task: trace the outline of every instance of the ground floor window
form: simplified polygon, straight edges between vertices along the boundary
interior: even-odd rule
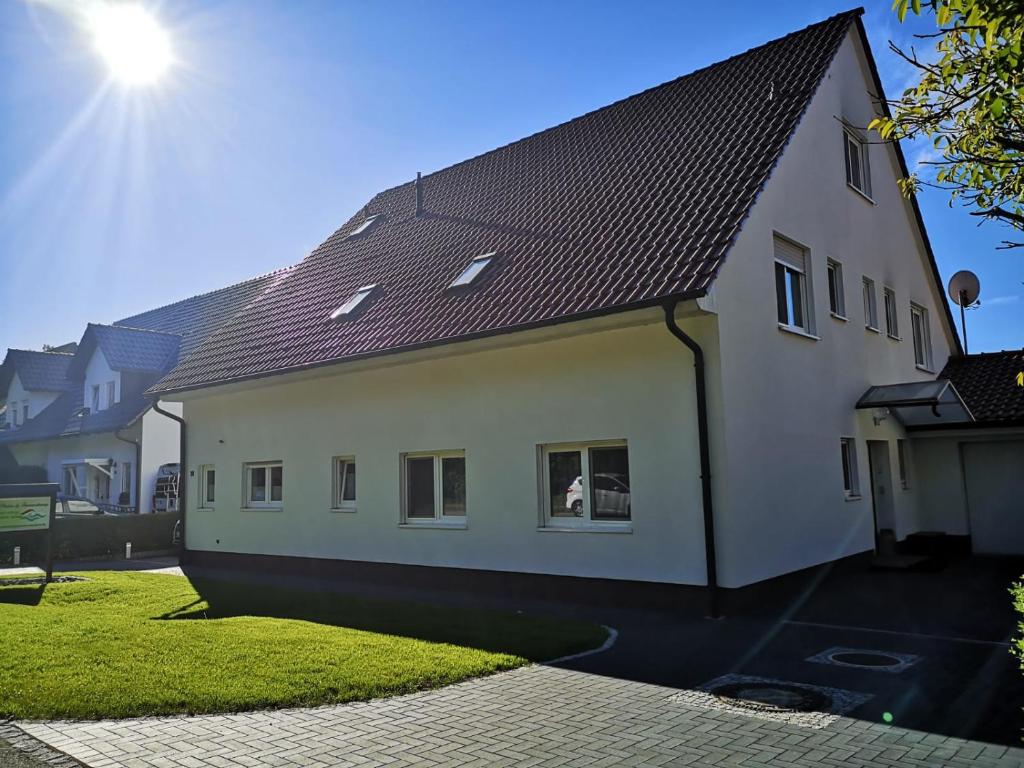
[[[356,511],[356,463],[354,457],[334,457],[334,482],[332,508],[341,511]]]
[[[245,464],[245,492],[246,506],[252,508],[281,508],[283,500],[283,467],[281,462],[263,462]]]
[[[555,526],[575,526],[593,523],[625,522],[631,520],[630,479],[627,445],[623,442],[603,443],[565,444],[542,446],[543,492],[545,523]]]
[[[200,502],[200,506],[204,508],[212,508],[216,500],[216,471],[214,465],[204,465],[200,467],[199,476]]]
[[[464,524],[466,515],[466,462],[464,451],[447,451],[428,453],[412,453],[403,455],[403,522],[412,524],[427,522],[454,524]]]
[[[855,440],[851,437],[842,437],[841,442],[841,457],[843,477],[843,489],[847,498],[856,498],[860,496]]]
[[[132,475],[132,464],[124,461],[121,465],[121,492],[119,502],[121,504],[127,505],[131,503]]]

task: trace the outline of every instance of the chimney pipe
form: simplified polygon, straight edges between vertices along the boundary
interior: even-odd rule
[[[416,206],[415,213],[417,217],[421,216],[423,212],[423,197],[421,179],[421,173],[417,171],[415,185]]]

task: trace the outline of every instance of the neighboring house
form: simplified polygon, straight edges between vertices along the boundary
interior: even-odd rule
[[[87,498],[97,503],[130,507],[143,512],[152,511],[152,495],[160,465],[178,462],[181,454],[178,423],[152,409],[152,400],[143,393],[216,328],[286,272],[281,271],[105,325],[89,324],[74,354],[57,355],[10,350],[1,375],[12,380],[8,390],[8,404],[23,402],[19,381],[34,395],[28,418],[18,422],[14,429],[0,434],[0,446],[10,450],[18,464],[45,466],[50,482],[58,482],[66,495]],[[166,410],[177,414],[181,409],[172,403]],[[46,360],[46,377],[40,373]]]
[[[281,280],[233,317],[149,391],[182,406],[188,434],[186,546],[203,563],[256,555],[284,565],[294,558],[530,573],[736,587],[874,548],[876,533],[869,451],[895,477],[898,444],[910,434],[889,406],[855,407],[872,385],[928,384],[960,348],[919,211],[896,185],[907,169],[897,146],[869,140],[864,128],[878,112],[881,88],[858,12],[849,12],[511,144],[381,193]],[[892,496],[889,527],[900,535],[937,527],[919,483]],[[935,409],[949,420],[963,414],[956,399]]]
[[[67,352],[40,351],[9,349],[0,368],[0,396],[5,407],[5,421],[8,429],[16,429],[24,425],[27,421],[40,413],[71,386],[65,375],[73,355]]]

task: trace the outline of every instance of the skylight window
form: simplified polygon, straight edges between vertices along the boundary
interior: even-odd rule
[[[352,231],[348,236],[350,238],[359,236],[365,233],[375,226],[376,223],[380,220],[381,216],[379,214],[369,216]]]
[[[343,304],[330,315],[331,320],[335,320],[352,314],[370,294],[376,286],[370,285],[361,288]]]
[[[495,257],[495,253],[491,252],[474,258],[467,266],[451,285],[451,287],[458,287],[467,286],[473,283],[477,278],[490,264]]]

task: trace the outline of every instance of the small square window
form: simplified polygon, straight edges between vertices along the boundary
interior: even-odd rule
[[[343,304],[330,315],[331,320],[335,320],[353,314],[356,310],[372,292],[376,286],[371,284],[370,286],[365,286],[359,289]]]
[[[845,319],[846,315],[845,308],[845,299],[842,266],[839,262],[832,260],[828,260],[827,265],[828,288],[829,294],[830,311],[833,316]]]
[[[204,465],[200,467],[200,508],[213,508],[216,498],[216,472],[213,465]]]
[[[458,277],[451,283],[450,287],[454,288],[467,286],[473,283],[479,276],[493,261],[495,255],[493,252],[476,257],[469,263]]]
[[[844,154],[846,173],[846,181],[853,188],[870,198],[871,194],[871,186],[870,171],[868,159],[868,144],[848,129],[844,129],[843,133],[844,139]]]
[[[403,522],[407,524],[429,523],[460,526],[465,525],[467,509],[466,500],[466,465],[464,451],[446,451],[445,452],[404,454],[403,459]]]
[[[876,332],[879,331],[875,282],[869,278],[863,277],[863,298],[865,321],[865,327]]]
[[[245,493],[246,507],[255,509],[268,508],[281,508],[283,501],[283,465],[279,462],[266,462],[245,464]]]
[[[540,448],[542,465],[542,489],[544,525],[552,527],[576,527],[592,525],[600,526],[631,521],[631,505],[628,449],[625,443],[546,445]]]
[[[356,511],[356,463],[354,457],[335,457],[334,462],[334,480],[332,508],[341,511]]]
[[[884,287],[883,294],[886,328],[887,335],[893,339],[899,339],[898,322],[895,293],[892,288]]]
[[[860,495],[857,463],[856,446],[854,438],[844,436],[841,440],[841,457],[843,480],[843,489],[847,498],[858,498]]]

